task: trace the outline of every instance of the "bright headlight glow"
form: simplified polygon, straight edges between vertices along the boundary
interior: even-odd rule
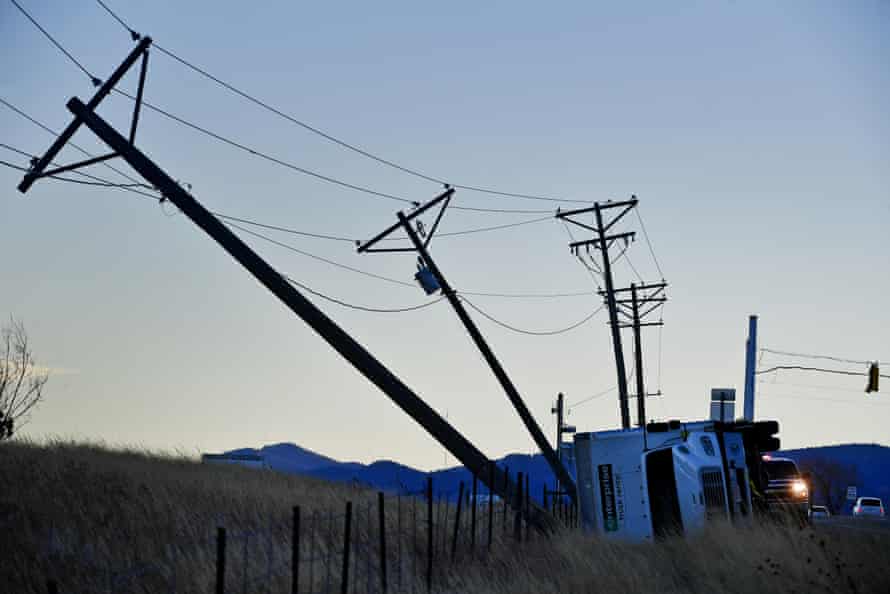
[[[793,482],[792,487],[792,491],[795,496],[802,497],[807,497],[807,487],[804,481],[798,480]]]

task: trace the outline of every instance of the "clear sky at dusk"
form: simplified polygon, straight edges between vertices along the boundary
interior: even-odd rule
[[[453,183],[586,201],[640,197],[640,211],[669,286],[663,334],[651,329],[643,336],[648,387],[665,395],[649,404],[653,417],[695,419],[706,416],[710,387],[742,387],[747,315],[759,314],[762,347],[890,362],[890,1],[832,2],[447,3],[141,2],[110,0],[111,9],[155,42],[313,126],[405,166]],[[124,191],[42,179],[25,197],[16,191],[21,173],[0,166],[1,313],[24,321],[40,362],[53,370],[45,401],[22,434],[37,438],[58,435],[197,452],[291,441],[342,460],[392,459],[426,469],[443,465],[443,449],[180,213]],[[259,159],[145,110],[136,144],[213,211],[320,234],[365,240],[392,223],[402,203],[332,185]],[[532,449],[531,440],[446,301],[408,313],[377,315],[311,298],[490,456]],[[155,50],[151,54],[145,99],[177,115],[304,168],[397,196],[426,201],[442,188],[350,152],[252,105]],[[433,254],[458,291],[521,294],[586,292],[597,286],[568,251],[564,226],[550,219],[508,229],[433,239]],[[605,311],[588,323],[555,337],[515,334],[474,315],[547,435],[554,433],[550,405],[560,390],[571,404],[616,385]],[[758,416],[779,419],[784,447],[851,442],[890,442],[890,379],[876,396],[862,393],[866,379],[784,372],[758,385]],[[90,98],[92,84],[6,0],[0,2],[0,97],[58,131],[69,122],[68,97]],[[133,46],[128,34],[92,0],[18,1],[89,70],[105,78]],[[419,289],[358,275],[243,234],[272,265],[308,286],[350,303],[379,308],[413,306],[432,300]],[[598,296],[550,298],[473,297],[475,305],[521,329],[545,330],[569,326],[600,306]],[[296,248],[382,276],[412,282],[414,256],[395,254],[358,255],[352,243],[257,230]],[[0,143],[41,155],[53,138],[0,104]],[[582,430],[614,429],[619,423],[617,400],[614,391],[572,409],[569,421]],[[448,211],[442,233],[537,219],[543,215]],[[454,206],[551,211],[557,203],[457,191]],[[131,102],[112,95],[99,112],[122,130],[128,129]],[[644,278],[659,279],[642,235],[627,253]],[[87,129],[74,140],[91,151],[104,149]],[[635,279],[625,259],[617,262],[618,285]],[[27,158],[0,147],[0,160],[26,166]],[[765,354],[763,367],[801,361]],[[641,230],[632,215],[619,230]],[[137,77],[130,75],[121,86],[132,93]],[[116,177],[98,165],[95,175]],[[68,148],[61,161],[79,158]]]

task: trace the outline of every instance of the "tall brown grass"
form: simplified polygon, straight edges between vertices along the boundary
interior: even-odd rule
[[[224,525],[232,536],[229,546],[230,592],[289,592],[290,524],[292,506],[302,506],[305,548],[312,513],[341,512],[345,501],[354,501],[359,509],[373,501],[374,493],[363,488],[273,472],[201,464],[185,457],[59,441],[45,445],[15,441],[0,444],[0,592],[12,594],[46,592],[46,579],[57,579],[62,592],[171,592],[211,592],[214,575],[214,530]],[[740,527],[716,524],[700,535],[653,544],[616,543],[569,532],[516,546],[499,528],[491,554],[462,555],[458,563],[437,562],[436,591],[447,592],[514,593],[615,593],[736,592],[740,593],[795,592],[890,592],[890,533],[759,524]],[[402,541],[401,565],[392,564],[390,584],[424,565],[422,559],[415,562],[410,534]],[[398,525],[410,533],[411,509],[403,497],[401,521],[393,498],[389,498],[387,521],[392,534]],[[318,515],[312,550],[321,557],[342,538],[325,541],[326,516]],[[357,537],[372,549],[375,541],[367,527],[374,515],[357,518]],[[447,558],[451,527],[439,543],[438,559]],[[324,583],[323,569],[314,565],[316,592]],[[364,592],[368,583],[363,578],[354,582],[350,591]],[[248,583],[241,552],[253,567]],[[421,526],[418,554],[423,558],[425,537]],[[389,540],[390,556],[396,555],[398,541]],[[438,508],[439,522],[454,510]]]

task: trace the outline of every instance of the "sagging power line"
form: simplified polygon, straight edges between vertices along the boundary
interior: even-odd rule
[[[385,158],[347,142],[282,111],[259,99],[254,95],[236,87],[173,52],[155,43],[154,47],[162,53],[186,67],[246,100],[283,119],[346,149],[382,164],[426,181],[465,190],[506,197],[564,203],[585,203],[586,201],[568,199],[524,193],[510,192],[489,188],[451,182],[443,178],[428,175]],[[133,40],[141,39],[141,34],[131,27],[102,0],[97,0],[98,4],[127,31]]]

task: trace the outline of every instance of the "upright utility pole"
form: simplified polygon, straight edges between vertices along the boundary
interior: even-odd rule
[[[314,330],[335,350],[444,446],[472,472],[481,478],[493,492],[506,499],[515,496],[517,487],[508,476],[351,336],[320,310],[228,228],[132,143],[136,127],[131,127],[129,141],[93,111],[108,91],[104,85],[87,105],[75,96],[67,104],[75,119],[65,131],[66,138],[70,138],[81,125],[85,125],[114,151],[108,158],[121,157],[150,184],[175,205],[182,213],[203,230],[271,292]],[[35,180],[46,175],[45,168],[62,147],[57,141],[24,178],[19,188],[24,193]],[[146,37],[108,81],[118,81],[141,53],[145,52],[151,40]],[[533,505],[530,520],[546,530],[553,526],[543,509]],[[67,167],[73,169],[96,161],[91,161]]]
[[[517,389],[465,308],[457,292],[451,286],[442,271],[431,256],[427,248],[441,221],[446,208],[454,192],[454,188],[448,188],[442,194],[406,215],[403,211],[397,213],[398,223],[392,225],[370,240],[359,245],[358,252],[409,252],[418,254],[418,263],[420,267],[417,278],[423,283],[424,275],[431,274],[435,281],[432,286],[424,285],[428,293],[440,290],[450,304],[502,387],[556,477],[564,486],[572,501],[576,501],[576,490],[574,481],[565,468],[527,407]],[[422,240],[412,223],[417,216],[440,204],[441,208],[433,224]],[[384,248],[374,247],[398,229],[404,230],[414,247],[400,247]]]
[[[607,235],[608,230],[639,203],[633,196],[631,200],[615,202],[596,203],[591,207],[566,211],[558,211],[556,217],[596,233],[596,238],[582,241],[574,241],[569,244],[573,252],[577,254],[580,248],[589,249],[590,245],[600,250],[602,271],[605,285],[605,295],[609,316],[616,367],[620,413],[621,413],[622,429],[630,429],[630,417],[625,363],[618,318],[618,312],[615,296],[609,249],[616,241],[622,240],[626,243],[635,237],[635,233],[631,232]],[[574,218],[590,212],[594,213],[596,226],[591,226]],[[603,213],[614,208],[623,208],[608,224],[604,222]]]
[[[557,397],[557,401],[554,407],[551,408],[551,413],[556,415],[557,421],[557,426],[555,447],[559,461],[563,464],[563,435],[567,433],[575,433],[576,427],[565,424],[565,413],[564,394],[560,392]],[[561,485],[557,479],[556,487],[554,491],[554,495],[561,495],[560,491]]]
[[[645,402],[645,392],[643,370],[643,362],[642,353],[639,303],[636,284],[632,283],[631,287],[634,335],[635,361],[637,404],[637,425],[645,430],[646,423]]]
[[[621,308],[619,313],[630,319],[629,323],[620,324],[621,328],[632,327],[634,334],[636,392],[637,402],[637,425],[645,430],[646,420],[645,400],[648,395],[645,390],[644,382],[641,329],[647,326],[660,326],[664,324],[661,320],[654,322],[643,322],[646,317],[664,304],[667,298],[662,294],[667,285],[665,282],[638,285],[633,282],[630,287],[615,290],[616,294],[624,293],[629,291],[631,295],[630,299],[616,299],[616,304]],[[649,292],[641,294],[642,290]]]

